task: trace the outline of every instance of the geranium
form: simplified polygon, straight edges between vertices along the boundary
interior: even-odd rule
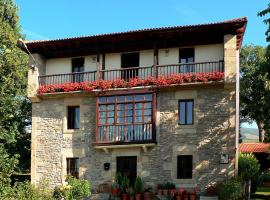
[[[81,83],[74,82],[70,82],[59,84],[42,85],[38,88],[37,93],[39,94],[59,92],[82,91],[92,91],[95,89],[105,90],[113,88],[121,88],[143,86],[149,86],[153,85],[159,87],[170,86],[168,85],[196,82],[219,81],[224,79],[224,72],[209,72],[207,73],[198,73],[176,74],[172,74],[165,76],[160,76],[156,77],[150,76],[144,79],[140,79],[139,77],[132,78],[127,81],[123,79],[117,79],[112,81],[110,80],[98,80],[91,82],[79,82]]]

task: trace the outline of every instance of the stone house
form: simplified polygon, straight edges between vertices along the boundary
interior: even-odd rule
[[[132,182],[136,176],[141,176],[146,184],[156,189],[156,184],[168,181],[173,182],[179,187],[190,188],[199,187],[202,191],[210,184],[234,176],[237,172],[237,165],[239,96],[239,53],[247,21],[245,17],[222,22],[205,24],[147,29],[99,35],[43,41],[26,41],[22,49],[29,53],[30,67],[28,77],[28,96],[32,102],[32,113],[31,180],[34,185],[44,178],[48,180],[51,187],[64,183],[67,174],[90,180],[93,190],[102,184],[113,182],[116,172],[126,174]]]

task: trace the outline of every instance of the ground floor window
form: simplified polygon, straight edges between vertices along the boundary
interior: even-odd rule
[[[177,157],[177,179],[192,179],[193,160],[193,156],[191,155],[180,155],[178,156]]]
[[[79,178],[79,158],[68,158],[66,159],[67,161],[67,175],[70,175],[74,177]]]

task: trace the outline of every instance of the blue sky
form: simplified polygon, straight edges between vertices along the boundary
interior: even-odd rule
[[[19,7],[19,15],[23,32],[28,40],[39,40],[60,38],[116,32],[154,27],[170,26],[192,24],[207,23],[226,20],[245,16],[248,17],[248,24],[244,39],[243,44],[253,43],[253,44],[266,46],[265,35],[266,25],[262,22],[263,18],[257,17],[257,12],[265,8],[269,2],[266,0],[228,0],[224,1],[212,0],[138,0],[100,0],[98,1],[84,0],[15,0]],[[245,124],[246,127],[256,127],[255,124],[249,125]]]
[[[101,0],[97,1],[85,0],[15,0],[18,5],[20,10],[19,14],[23,31],[26,35],[27,39],[31,40],[50,39],[106,33],[153,27],[169,26],[191,24],[206,23],[225,20],[238,17],[247,16],[249,21],[243,44],[251,43],[266,46],[264,33],[267,27],[263,24],[262,18],[257,17],[257,12],[265,8],[268,2],[267,0],[228,0],[224,1],[210,0],[144,0]]]

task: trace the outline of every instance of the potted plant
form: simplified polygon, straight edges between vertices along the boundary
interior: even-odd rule
[[[196,200],[196,191],[194,189],[189,192],[190,200]]]
[[[127,189],[129,188],[130,182],[127,176],[124,176],[121,181],[121,188],[122,196],[122,200],[127,200]]]
[[[141,196],[141,195],[144,191],[144,184],[141,178],[142,177],[137,176],[135,180],[134,187],[136,193],[135,198],[136,200],[140,200]]]
[[[132,187],[129,187],[127,190],[127,195],[129,196],[129,200],[134,200],[135,191],[134,190]]]
[[[158,195],[162,195],[163,187],[163,185],[162,184],[158,184],[157,187],[157,191]]]
[[[183,193],[183,200],[188,200],[188,192],[187,191],[183,191],[182,195]]]
[[[115,183],[112,184],[112,193],[114,197],[120,196],[119,195],[119,194],[121,190],[120,189],[120,185],[119,184],[115,182]]]
[[[150,187],[145,189],[144,188],[144,193],[143,194],[144,200],[152,200],[152,191],[151,193],[152,188]]]
[[[168,195],[169,187],[170,187],[170,183],[168,182],[164,184],[163,189],[162,191],[163,195]]]
[[[169,182],[168,185],[169,193],[171,196],[175,196],[176,192],[176,187],[174,183]]]
[[[183,192],[186,191],[182,188],[180,188],[176,193],[176,200],[182,200]]]

